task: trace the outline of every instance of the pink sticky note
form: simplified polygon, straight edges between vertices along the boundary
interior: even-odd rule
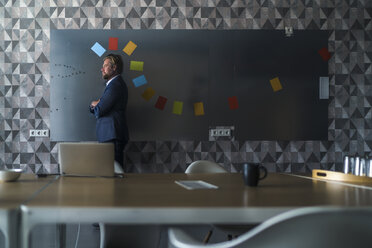
[[[109,40],[109,50],[118,50],[118,38],[114,37],[110,37]]]
[[[238,101],[236,96],[232,96],[234,97],[229,97],[228,99],[229,107],[231,110],[238,109]]]
[[[167,98],[163,97],[164,96],[159,96],[157,101],[155,105],[155,107],[161,110],[163,110],[167,101]]]

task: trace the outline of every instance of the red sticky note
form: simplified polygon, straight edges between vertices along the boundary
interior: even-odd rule
[[[155,105],[155,107],[161,110],[163,110],[167,101],[167,98],[160,96],[159,96]]]
[[[110,37],[109,40],[109,50],[118,50],[118,38],[112,37]]]
[[[318,52],[320,56],[321,56],[324,61],[328,61],[330,59],[331,55],[328,50],[328,49],[324,47],[325,48],[320,49]]]
[[[234,97],[229,97],[228,99],[229,107],[231,110],[238,109],[238,101],[236,96],[232,96]]]

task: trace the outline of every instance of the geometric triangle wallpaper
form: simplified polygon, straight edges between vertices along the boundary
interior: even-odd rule
[[[201,1],[179,0],[114,0],[110,1],[80,0],[65,1],[49,0],[0,0],[0,168],[22,168],[29,173],[58,173],[57,146],[47,138],[29,137],[29,129],[50,129],[50,34],[53,29],[207,29],[215,30],[248,29],[284,30],[284,26],[291,26],[295,30],[325,30],[329,31],[328,48],[331,55],[328,64],[330,82],[328,116],[328,141],[241,141],[227,140],[205,141],[163,141],[129,142],[125,150],[125,163],[128,170],[134,172],[182,172],[193,160],[204,159],[216,161],[231,171],[240,171],[244,162],[261,162],[269,171],[288,172],[307,172],[315,168],[334,170],[341,170],[344,154],[366,156],[371,155],[372,139],[372,1],[368,0],[282,0],[205,0]]]

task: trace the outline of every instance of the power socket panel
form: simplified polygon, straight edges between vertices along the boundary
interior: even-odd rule
[[[49,130],[47,129],[30,129],[29,132],[29,136],[32,137],[49,137]]]
[[[217,128],[215,129],[210,129],[210,136],[215,137],[219,137],[223,136],[226,137],[230,137],[231,135],[231,130],[226,128]]]

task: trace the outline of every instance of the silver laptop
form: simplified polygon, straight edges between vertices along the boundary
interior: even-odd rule
[[[58,158],[60,167],[61,175],[75,176],[102,177],[114,177],[114,144],[110,143],[79,142],[64,142],[59,144],[59,151]]]

